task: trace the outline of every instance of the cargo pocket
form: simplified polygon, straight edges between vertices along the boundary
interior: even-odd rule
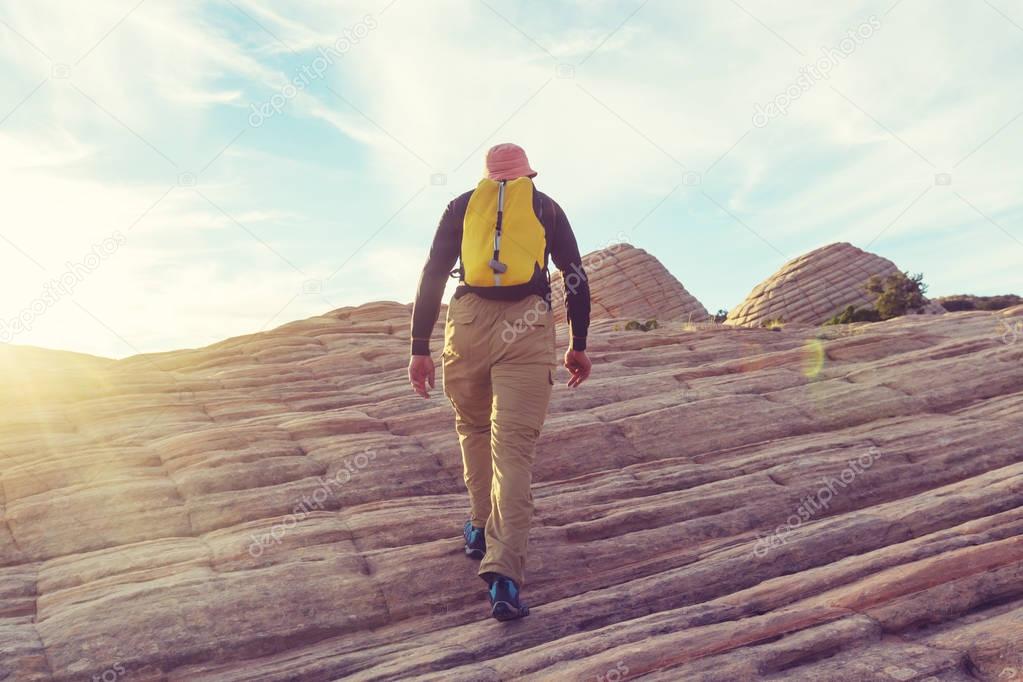
[[[445,327],[445,342],[442,354],[443,358],[466,358],[473,345],[473,337],[474,322],[477,316],[477,311],[461,299],[452,299],[448,308]]]

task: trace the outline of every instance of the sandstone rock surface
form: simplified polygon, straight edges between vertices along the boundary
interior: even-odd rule
[[[899,268],[889,260],[841,241],[821,247],[788,262],[776,273],[755,287],[742,303],[728,313],[726,324],[758,327],[775,320],[813,324],[821,324],[851,305],[858,307],[871,307],[872,301],[863,289],[870,276],[877,275],[883,277],[901,272]],[[939,305],[930,301],[922,313],[939,314],[946,311]]]
[[[677,323],[649,332],[614,332],[615,320],[597,320],[590,343],[595,365],[592,381],[572,393],[559,381],[536,460],[534,522],[526,593],[534,612],[524,621],[502,625],[485,616],[485,595],[459,540],[466,502],[450,410],[438,389],[429,401],[411,395],[405,380],[409,306],[383,302],[345,309],[198,349],[109,360],[22,348],[4,349],[0,433],[0,679],[7,680],[697,680],[1010,680],[1023,678],[1023,343],[1004,331],[1023,327],[1023,309],[915,317],[823,332],[795,325],[780,331]]]
[[[708,312],[661,263],[658,259],[644,250],[625,243],[620,243],[583,255],[583,263],[591,288],[591,317],[596,318],[624,318],[642,320],[683,320],[702,323],[709,318]],[[552,298],[558,319],[564,319],[563,307],[566,276],[573,287],[573,273],[559,273],[552,277]]]

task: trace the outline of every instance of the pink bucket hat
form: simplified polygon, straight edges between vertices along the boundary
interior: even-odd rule
[[[489,179],[497,181],[510,180],[521,177],[534,177],[538,174],[530,166],[525,151],[517,145],[510,143],[502,143],[492,147],[487,151],[485,166],[486,174]]]

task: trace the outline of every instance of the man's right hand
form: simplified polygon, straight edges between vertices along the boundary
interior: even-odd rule
[[[429,393],[428,388],[431,389],[435,387],[435,366],[431,356],[427,355],[413,355],[410,360],[408,371],[409,380],[415,392],[424,398],[429,398]]]
[[[564,365],[570,372],[571,376],[568,382],[568,387],[573,388],[584,382],[589,376],[593,365],[584,351],[577,351],[570,348],[565,354]]]

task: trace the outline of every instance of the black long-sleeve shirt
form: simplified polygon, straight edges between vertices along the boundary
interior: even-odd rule
[[[430,355],[429,341],[438,316],[447,280],[460,254],[464,216],[473,191],[469,191],[451,201],[442,216],[435,234],[428,259],[423,269],[413,310],[411,336],[411,351],[413,355]],[[580,351],[585,350],[590,316],[590,292],[575,236],[563,210],[552,198],[537,190],[534,194],[534,210],[546,232],[547,253],[566,278],[566,306],[573,348]],[[501,287],[473,287],[462,283],[456,289],[455,298],[468,293],[474,293],[486,298],[508,300],[509,290]],[[524,291],[518,287],[513,295],[521,299],[532,292],[550,301],[550,289],[545,277],[540,291]]]

